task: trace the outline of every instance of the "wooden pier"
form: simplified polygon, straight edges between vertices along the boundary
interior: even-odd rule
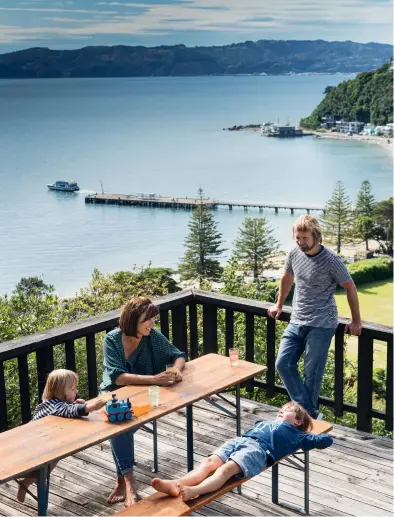
[[[312,211],[324,211],[323,205],[302,205],[292,204],[270,203],[251,201],[236,201],[209,199],[191,198],[186,197],[182,198],[174,198],[166,197],[150,194],[145,195],[103,194],[96,193],[86,196],[85,202],[89,204],[102,204],[126,206],[135,206],[155,208],[180,209],[192,210],[202,203],[210,209],[215,210],[221,207],[227,207],[230,211],[235,207],[240,207],[247,211],[252,208],[256,208],[261,212],[265,209],[273,209],[277,214],[280,209],[290,210],[292,215],[296,209],[308,213]]]

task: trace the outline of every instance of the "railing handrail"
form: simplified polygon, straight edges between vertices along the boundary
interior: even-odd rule
[[[118,324],[121,308],[119,308],[102,314],[90,317],[57,327],[40,332],[21,337],[13,340],[0,343],[0,361],[2,361],[20,356],[48,346],[53,346],[63,341],[85,337],[87,333],[95,333],[103,331]],[[193,291],[189,289],[169,294],[153,300],[153,303],[163,310],[187,303],[193,300]]]
[[[214,293],[209,291],[193,290],[194,299],[198,303],[204,303],[213,304],[221,308],[230,308],[241,312],[259,314],[266,317],[268,309],[274,305],[273,303],[257,301],[252,299],[237,297],[220,293]],[[387,340],[393,334],[393,327],[363,320],[363,330],[369,330],[380,336],[375,339]],[[292,310],[292,306],[283,306],[281,315],[279,319],[283,321],[289,321]],[[338,317],[339,325],[345,325],[350,322],[349,318]]]
[[[77,339],[84,336],[88,333],[97,333],[117,325],[121,310],[120,308],[115,310],[57,327],[9,341],[0,343],[0,361],[2,361],[49,346],[52,346],[69,339]],[[193,289],[188,289],[163,296],[152,301],[163,311],[192,301],[214,305],[221,308],[228,308],[247,313],[252,313],[266,317],[268,309],[274,304],[219,293]],[[389,326],[363,321],[363,331],[372,331],[375,339],[386,340],[393,336],[393,328]],[[289,321],[292,310],[291,306],[283,306],[281,315],[279,319],[283,321]],[[339,318],[339,325],[345,325],[349,322],[349,318]]]

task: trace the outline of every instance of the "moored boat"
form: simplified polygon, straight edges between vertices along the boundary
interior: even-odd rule
[[[52,184],[47,184],[48,189],[51,190],[70,192],[72,192],[80,190],[80,188],[77,183],[78,182],[72,181],[69,182],[60,180]]]

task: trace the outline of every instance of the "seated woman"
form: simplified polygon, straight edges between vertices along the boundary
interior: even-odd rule
[[[153,327],[159,309],[147,297],[134,297],[123,308],[119,322],[119,328],[107,333],[103,345],[104,361],[103,380],[100,386],[101,391],[105,392],[115,390],[124,385],[153,385],[170,386],[177,382],[182,380],[182,371],[185,365],[185,354],[170,343],[164,335]],[[117,475],[115,487],[107,500],[111,504],[123,501],[126,507],[135,503],[137,496],[133,477],[134,453],[133,431],[129,431],[111,439],[111,444]],[[166,371],[166,365],[173,363],[174,367],[173,371]]]

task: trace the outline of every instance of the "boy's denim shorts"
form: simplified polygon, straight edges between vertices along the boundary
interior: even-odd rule
[[[224,463],[231,459],[241,468],[243,474],[238,477],[252,477],[263,471],[267,465],[267,456],[265,450],[262,449],[257,440],[249,437],[237,437],[226,442],[211,454],[217,455]]]

